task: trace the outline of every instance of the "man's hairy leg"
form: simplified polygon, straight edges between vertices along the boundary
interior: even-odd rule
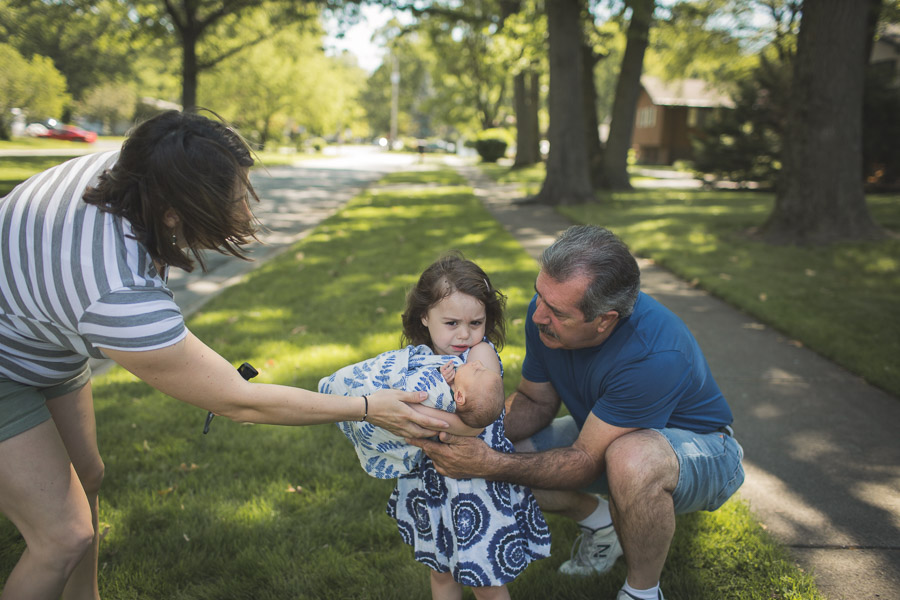
[[[633,588],[646,589],[657,585],[675,530],[675,518],[672,494],[677,484],[679,474],[677,457],[665,438],[655,431],[639,430],[618,439],[607,449],[606,460],[607,472],[610,488],[610,505],[613,522],[624,551],[627,567],[627,581]]]
[[[579,522],[592,514],[598,505],[598,500],[596,496],[584,492],[563,490],[547,490],[531,489],[541,509],[546,512],[556,513]]]

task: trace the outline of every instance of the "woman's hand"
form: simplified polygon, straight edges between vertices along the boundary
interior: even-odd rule
[[[437,431],[447,430],[450,425],[447,421],[435,418],[416,411],[406,404],[418,404],[427,399],[427,392],[407,392],[396,390],[380,390],[368,396],[369,407],[366,421],[383,428],[400,437],[409,438],[431,436]]]
[[[410,406],[412,409],[421,414],[442,420],[445,420],[449,423],[449,427],[438,430],[430,430],[425,437],[431,437],[444,431],[448,432],[454,435],[469,437],[475,437],[481,434],[484,428],[474,428],[467,425],[454,413],[450,413],[436,408],[415,404]]]

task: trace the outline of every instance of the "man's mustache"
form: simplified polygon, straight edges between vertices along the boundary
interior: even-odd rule
[[[540,333],[544,334],[546,336],[556,339],[559,337],[550,329],[548,325],[538,324],[538,328]]]

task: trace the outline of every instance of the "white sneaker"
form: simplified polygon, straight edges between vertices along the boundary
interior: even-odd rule
[[[631,594],[630,594],[623,589],[620,589],[617,596],[617,600],[641,600]],[[658,590],[657,600],[664,600],[664,598],[661,589]]]
[[[595,573],[601,574],[611,570],[616,560],[623,552],[615,531],[611,525],[593,532],[582,531],[573,543],[571,557],[560,566],[559,571],[564,574],[571,575],[586,576]]]

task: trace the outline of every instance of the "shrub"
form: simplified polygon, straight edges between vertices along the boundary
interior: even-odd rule
[[[66,89],[66,79],[56,68],[50,58],[38,55],[26,58],[10,45],[0,43],[0,139],[8,140],[11,136],[12,120],[12,108],[19,108],[25,111],[26,116],[30,119],[52,117],[59,117],[64,107],[70,99]]]
[[[476,138],[475,143],[475,148],[484,163],[496,163],[500,158],[504,157],[507,149],[513,142],[512,136],[507,130],[499,128],[494,128],[481,131]]]

